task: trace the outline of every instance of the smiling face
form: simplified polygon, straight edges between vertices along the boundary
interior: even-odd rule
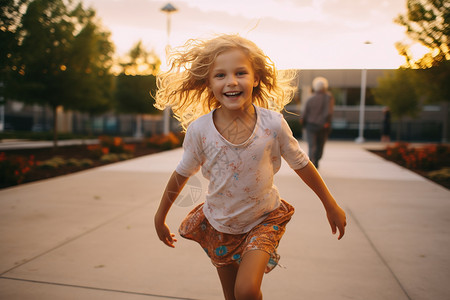
[[[243,51],[238,49],[234,49],[225,52],[218,55],[211,69],[209,77],[209,87],[217,100],[221,104],[221,108],[232,111],[250,109],[253,100],[252,95],[253,88],[257,86],[260,81],[256,77],[251,63]]]

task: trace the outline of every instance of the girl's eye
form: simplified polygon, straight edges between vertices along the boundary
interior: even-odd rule
[[[222,73],[218,73],[213,77],[219,78],[223,78],[225,75]]]
[[[247,74],[247,72],[245,71],[241,71],[237,72],[238,77],[239,76],[243,76]]]

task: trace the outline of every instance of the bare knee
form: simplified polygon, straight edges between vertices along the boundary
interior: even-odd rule
[[[235,289],[234,291],[236,300],[260,300],[262,299],[262,295],[260,287],[261,286],[255,283],[254,283],[249,280],[245,280],[242,282],[236,282]]]
[[[217,269],[222,286],[224,294],[226,300],[235,300],[234,293],[234,288],[236,280],[237,271],[238,269],[236,265],[230,265],[225,267],[217,268]]]
[[[253,250],[244,254],[238,272],[234,288],[234,293],[236,300],[261,300],[262,298],[261,285],[264,273],[265,268],[269,259],[269,254],[261,250]]]

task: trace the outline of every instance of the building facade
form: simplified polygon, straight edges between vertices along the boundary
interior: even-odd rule
[[[298,92],[293,102],[286,108],[290,112],[300,115],[307,99],[312,93],[312,80],[318,76],[325,77],[329,82],[329,89],[335,99],[335,108],[333,116],[331,138],[340,139],[350,139],[358,137],[362,78],[363,71],[359,69],[327,70],[307,70],[299,70],[298,83]],[[406,118],[403,121],[392,119],[392,140],[398,139],[409,141],[441,141],[443,137],[443,129],[446,123],[446,116],[448,119],[448,108],[440,105],[428,105],[423,107],[418,117],[414,119]],[[372,91],[377,87],[379,78],[395,70],[389,69],[367,69],[366,74],[366,87],[364,113],[364,137],[370,140],[376,140],[380,138],[383,115],[383,106],[376,103]],[[295,128],[296,116],[288,113],[284,114],[293,128]]]

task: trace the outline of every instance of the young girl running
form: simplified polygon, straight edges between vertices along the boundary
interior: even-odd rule
[[[273,63],[253,42],[236,35],[223,35],[206,41],[192,40],[171,57],[171,69],[158,77],[159,90],[156,96],[156,106],[161,109],[170,105],[186,131],[183,156],[168,182],[155,217],[155,225],[158,236],[168,246],[173,247],[176,240],[165,222],[167,214],[189,177],[201,169],[203,175],[209,182],[206,200],[191,211],[178,229],[181,236],[198,242],[210,258],[218,273],[226,299],[262,299],[261,286],[263,275],[277,265],[280,256],[275,251],[295,208],[281,198],[273,182],[274,175],[281,167],[281,156],[300,177],[317,195],[324,205],[333,235],[339,230],[338,240],[343,237],[346,224],[345,213],[338,205],[315,168],[298,144],[285,120],[279,112],[292,99],[293,89],[279,77]]]

